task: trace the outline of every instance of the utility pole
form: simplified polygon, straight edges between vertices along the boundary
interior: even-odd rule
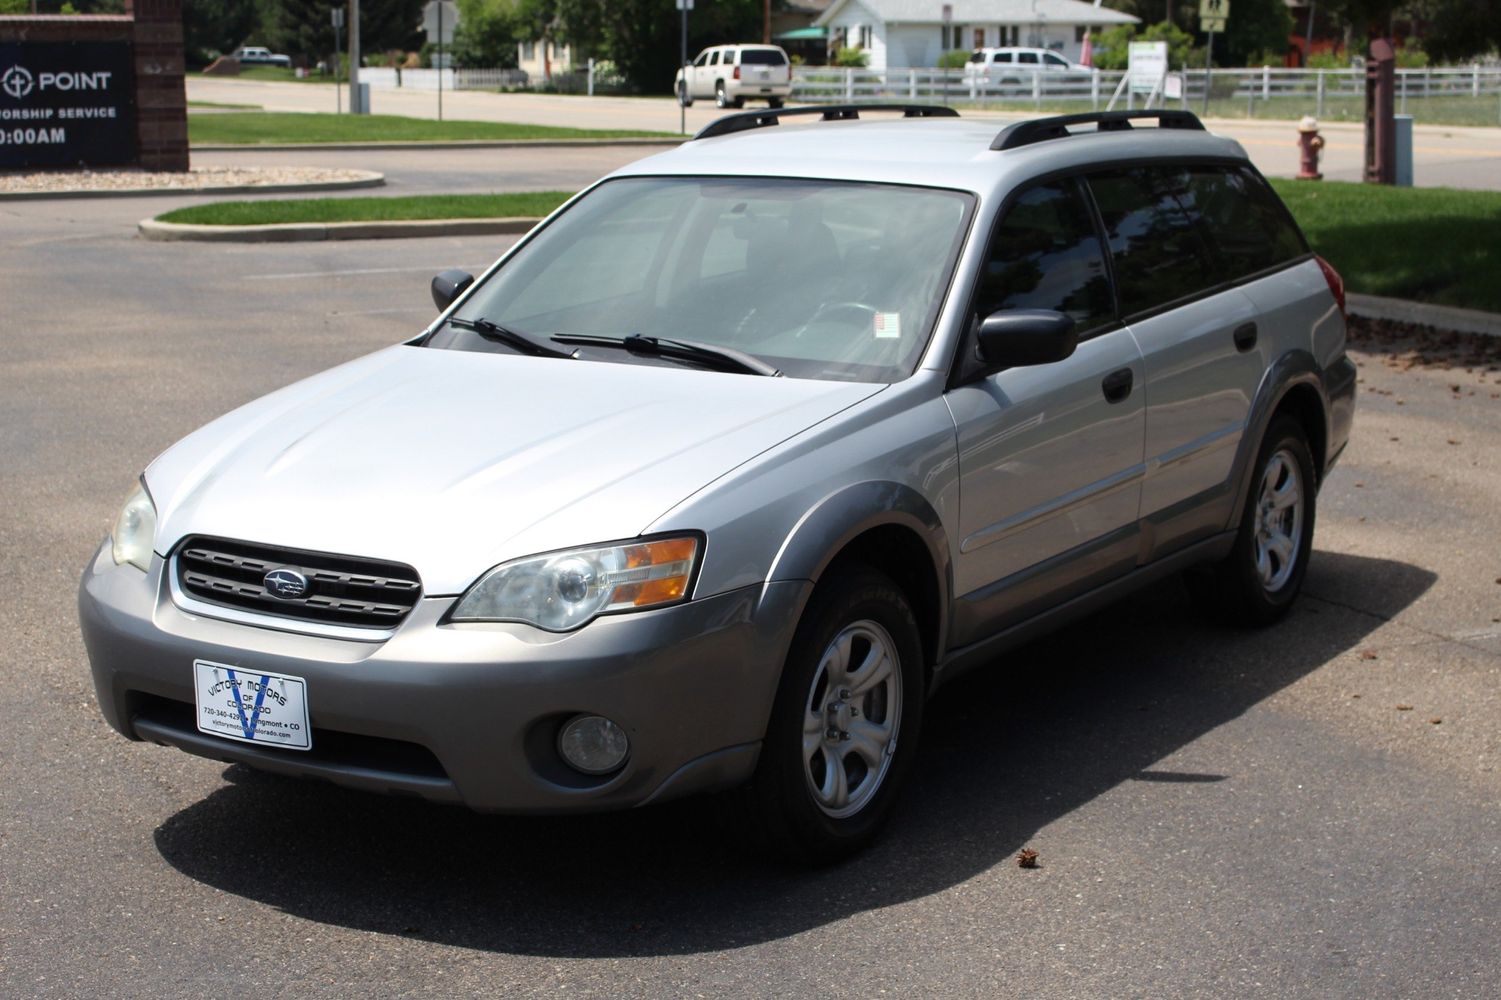
[[[771,44],[771,0],[764,0],[763,11],[763,44]]]
[[[686,99],[691,92],[689,84],[689,70],[687,56],[687,37],[688,11],[692,9],[694,0],[676,0],[678,8],[681,14],[681,32],[680,59],[682,91],[679,95],[680,115],[680,133],[686,134]]]
[[[334,36],[334,43],[333,62],[336,102],[336,114],[342,114],[341,91],[341,78],[340,65],[342,61],[340,45],[340,35],[345,24],[345,9],[336,5],[331,11],[331,20]]]
[[[350,0],[349,27],[349,79],[351,111],[355,113],[368,113],[368,108],[364,107],[359,88],[359,70],[361,61],[360,40],[360,0]]]
[[[443,13],[444,5],[443,0],[439,0],[437,7],[437,88],[438,119],[441,123],[443,116],[442,100],[444,63],[443,54]]]

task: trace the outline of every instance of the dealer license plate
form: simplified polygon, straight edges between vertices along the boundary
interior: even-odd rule
[[[199,731],[237,741],[301,750],[310,750],[311,738],[306,693],[306,681],[302,678],[202,660],[194,660],[197,725]]]

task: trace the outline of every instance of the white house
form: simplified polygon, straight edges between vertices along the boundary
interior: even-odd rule
[[[1087,32],[1141,21],[1136,17],[1079,0],[939,0],[834,0],[814,24],[828,28],[830,49],[849,46],[866,50],[870,69],[935,67],[943,51],[1002,46],[1027,46],[1051,49],[1077,61]]]

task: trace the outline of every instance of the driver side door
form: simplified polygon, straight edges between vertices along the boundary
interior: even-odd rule
[[[1102,243],[1084,189],[1077,179],[1067,178],[1037,184],[1014,196],[991,235],[985,265],[975,290],[971,334],[963,351],[975,351],[973,328],[983,316],[1005,309],[1051,309],[1073,316],[1080,343],[1072,357],[1050,364],[1007,369],[953,388],[945,396],[957,430],[961,503],[954,568],[955,609],[950,638],[955,646],[966,645],[1133,569],[1137,560],[1145,426],[1142,355],[1130,330],[1119,322]]]

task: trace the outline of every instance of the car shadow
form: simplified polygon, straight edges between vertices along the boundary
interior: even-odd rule
[[[1193,613],[1181,582],[1165,581],[1051,638],[1006,655],[999,669],[979,671],[942,690],[930,705],[914,777],[886,833],[872,848],[831,869],[801,870],[770,859],[749,840],[734,798],[703,797],[626,813],[562,818],[494,817],[408,799],[383,797],[229,767],[224,787],[166,820],[154,833],[162,858],[189,878],[310,920],[484,950],[545,956],[608,957],[697,953],[779,939],[856,914],[942,891],[1011,858],[1040,829],[1125,781],[1211,782],[1239,780],[1233,760],[1222,774],[1196,774],[1154,764],[1362,642],[1371,631],[1424,594],[1437,577],[1426,570],[1386,560],[1319,551],[1313,561],[1303,598],[1286,622],[1262,631],[1229,631],[1205,624]],[[1381,597],[1370,613],[1349,607],[1354,594]]]

